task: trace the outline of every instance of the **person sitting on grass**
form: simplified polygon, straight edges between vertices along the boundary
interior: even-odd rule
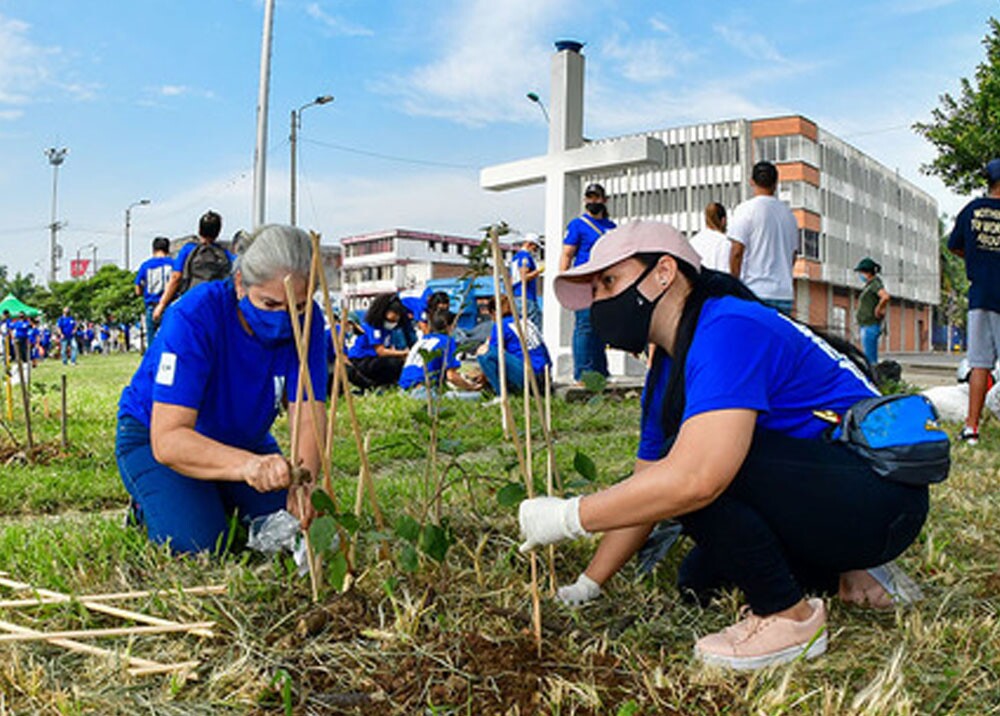
[[[182,554],[223,548],[232,516],[250,520],[285,508],[307,526],[312,516],[310,497],[314,482],[293,483],[291,468],[269,431],[283,402],[287,400],[290,424],[301,409],[299,437],[300,464],[313,477],[321,466],[316,434],[324,434],[325,359],[323,320],[318,306],[306,296],[312,251],[310,235],[295,227],[266,225],[242,242],[232,278],[197,285],[165,313],[157,336],[120,399],[115,451],[120,475],[133,501],[133,512],[152,540]],[[284,283],[290,275],[298,310],[313,310],[308,357],[308,366],[316,401],[296,401],[299,365]]]
[[[427,383],[433,395],[441,393],[446,397],[467,400],[477,400],[481,394],[482,382],[469,381],[459,371],[461,364],[457,357],[457,347],[454,339],[450,334],[454,316],[448,310],[439,308],[433,311],[428,318],[427,323],[429,332],[410,349],[398,383],[412,398],[427,400]],[[456,387],[457,391],[446,391],[448,385]],[[441,377],[442,367],[445,371],[443,384]]]
[[[501,299],[501,306],[504,354],[506,366],[506,383],[509,391],[519,393],[523,391],[524,381],[524,356],[515,326],[509,299],[505,294]],[[477,352],[477,359],[484,375],[495,394],[500,395],[499,356],[498,333],[496,319],[496,304],[494,298],[489,298],[487,306],[494,323],[489,340],[481,346]],[[549,353],[540,333],[532,322],[522,322],[522,329],[527,346],[531,370],[539,381],[544,381],[544,369],[551,364]]]
[[[887,595],[867,569],[878,567],[900,555],[919,534],[928,512],[928,489],[880,478],[868,462],[842,444],[823,439],[828,423],[814,411],[831,411],[839,415],[860,400],[879,395],[859,354],[855,363],[840,349],[857,352],[843,340],[836,348],[809,328],[762,304],[738,280],[717,271],[701,271],[699,255],[676,229],[664,223],[637,221],[609,232],[595,247],[588,262],[558,276],[553,283],[557,299],[569,310],[590,310],[594,330],[611,346],[635,353],[654,343],[655,353],[643,395],[639,448],[633,475],[615,486],[581,498],[537,498],[521,503],[522,551],[595,532],[605,533],[589,566],[574,587],[580,602],[598,595],[602,584],[642,546],[657,521],[676,517],[695,544],[679,569],[678,587],[704,603],[724,588],[739,587],[750,606],[739,623],[697,641],[694,654],[705,663],[750,670],[823,653],[827,645],[826,610],[822,599],[806,597],[811,592],[839,592],[845,601],[885,603]]]
[[[397,348],[392,346],[392,334],[407,312],[396,293],[385,293],[374,298],[365,316],[362,326],[362,331],[356,338],[348,350],[347,357],[349,361],[348,374],[351,383],[364,390],[381,386],[395,385],[401,373],[404,361],[409,352],[408,348]]]

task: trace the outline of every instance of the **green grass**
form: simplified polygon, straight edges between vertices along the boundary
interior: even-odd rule
[[[0,712],[29,713],[285,713],[283,696],[268,685],[276,680],[288,686],[287,701],[294,713],[813,714],[1000,714],[1000,548],[996,530],[1000,513],[1000,430],[987,423],[979,447],[956,446],[952,477],[932,491],[932,514],[921,536],[900,562],[924,587],[927,599],[911,609],[876,614],[830,602],[831,651],[821,659],[748,676],[706,670],[692,663],[691,648],[695,637],[732,622],[739,604],[735,594],[705,610],[680,603],[674,587],[677,553],[651,577],[638,580],[630,566],[610,582],[602,599],[577,613],[543,598],[545,647],[540,661],[531,642],[527,560],[517,553],[515,511],[498,506],[494,491],[514,475],[514,452],[501,433],[498,407],[456,403],[441,437],[461,441],[444,507],[458,537],[443,566],[424,562],[416,574],[405,574],[391,561],[379,561],[369,510],[364,517],[357,580],[350,595],[338,596],[325,588],[321,613],[310,606],[308,580],[296,577],[285,559],[244,554],[223,558],[173,558],[122,523],[126,498],[114,465],[113,438],[117,397],[137,362],[136,356],[93,356],[69,371],[70,450],[36,465],[9,463],[0,476],[0,569],[38,586],[77,594],[223,582],[229,590],[219,597],[155,597],[131,605],[168,618],[216,620],[220,637],[142,637],[129,646],[136,655],[161,660],[199,658],[199,681],[182,684],[163,677],[132,680],[101,659],[36,644],[0,645]],[[371,441],[371,459],[382,507],[389,519],[415,511],[424,464],[424,428],[410,417],[419,404],[395,393],[358,400],[359,418]],[[592,457],[605,484],[629,473],[638,437],[636,399],[554,405],[559,469],[568,478],[577,449]],[[0,619],[48,629],[111,625],[117,621],[88,614],[75,604],[3,612]],[[359,462],[344,410],[334,450],[335,491],[342,505],[353,505]],[[556,567],[561,582],[574,579],[592,553],[592,543],[583,541],[558,547]],[[49,392],[50,419],[36,399],[36,438],[46,444],[58,444],[57,396]],[[35,380],[55,385],[62,366],[45,364]],[[544,476],[544,459],[536,432],[534,474]],[[22,438],[19,402],[12,432]],[[278,440],[287,441],[287,424],[279,419]],[[317,634],[302,618],[327,623]],[[130,648],[125,640],[106,640],[107,647]]]

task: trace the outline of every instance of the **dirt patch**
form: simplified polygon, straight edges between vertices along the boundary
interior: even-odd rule
[[[37,464],[46,465],[59,458],[65,457],[58,442],[46,442],[37,444],[30,450],[25,446],[0,445],[0,464],[7,466],[18,464]]]

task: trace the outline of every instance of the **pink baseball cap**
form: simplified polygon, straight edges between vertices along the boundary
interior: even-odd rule
[[[695,270],[700,272],[701,264],[700,256],[683,235],[671,225],[662,222],[635,220],[606,233],[594,244],[588,261],[558,275],[554,281],[555,294],[561,305],[570,310],[581,310],[589,307],[593,301],[592,279],[597,273],[634,255],[648,253],[661,254],[665,253],[692,266]]]

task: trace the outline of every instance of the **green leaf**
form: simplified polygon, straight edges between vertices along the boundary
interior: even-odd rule
[[[455,415],[454,409],[444,408],[438,411],[438,420],[447,420]]]
[[[331,497],[321,488],[314,490],[311,496],[311,501],[313,506],[318,512],[332,515],[337,512]]]
[[[309,528],[309,533],[312,549],[317,552],[321,553],[330,551],[337,539],[335,519],[329,515],[324,515],[314,520]]]
[[[342,513],[335,516],[336,521],[350,534],[355,534],[361,525],[357,517],[352,513]]]
[[[621,704],[616,713],[616,716],[634,716],[639,713],[640,708],[638,704],[635,700],[630,699],[630,700]]]
[[[519,504],[525,498],[527,493],[523,484],[516,482],[508,482],[496,494],[497,500],[500,505],[504,507],[512,507]]]
[[[573,465],[576,472],[589,482],[593,482],[597,477],[597,471],[596,466],[592,459],[584,453],[577,451],[574,456],[574,460]]]
[[[581,376],[581,381],[584,387],[588,392],[595,393],[599,393],[603,391],[607,384],[607,378],[603,375],[595,371],[585,371]]]
[[[413,573],[417,571],[419,567],[419,556],[415,547],[411,544],[404,544],[401,549],[399,556],[399,566],[404,572]]]
[[[348,566],[346,558],[342,550],[338,550],[332,555],[327,564],[327,573],[330,584],[338,591],[342,590],[348,571]]]
[[[416,543],[420,534],[420,524],[414,519],[408,515],[404,515],[395,523],[395,531],[396,535],[412,544]]]
[[[422,528],[420,536],[420,549],[431,558],[438,562],[443,562],[448,550],[453,542],[450,532],[446,527],[429,524]]]

